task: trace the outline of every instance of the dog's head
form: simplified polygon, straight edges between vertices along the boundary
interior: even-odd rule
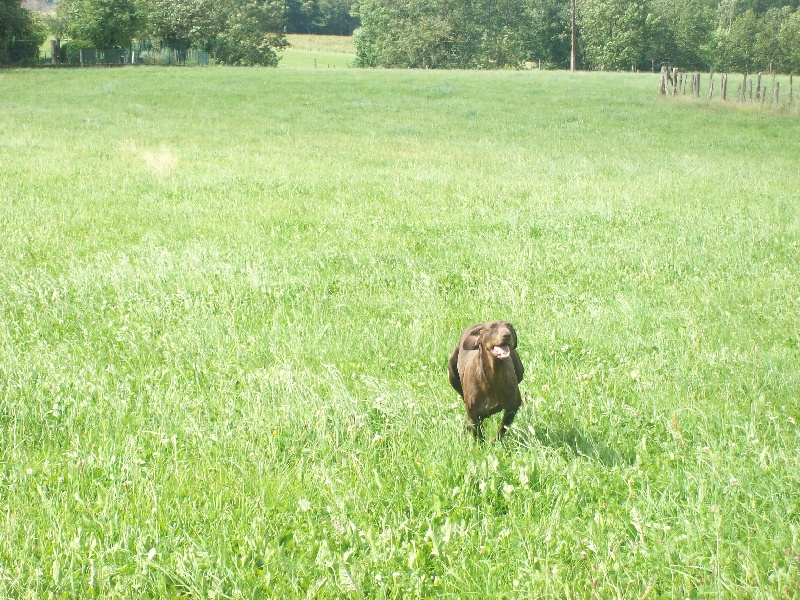
[[[517,335],[513,326],[509,323],[505,321],[495,321],[475,327],[471,330],[464,341],[463,348],[467,350],[472,350],[482,348],[498,359],[503,360],[508,359],[511,355],[511,350],[516,349],[517,345]]]

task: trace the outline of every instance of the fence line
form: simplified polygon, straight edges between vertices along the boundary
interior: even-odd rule
[[[762,73],[758,72],[755,76],[756,80],[755,91],[753,87],[753,75],[745,72],[741,84],[737,87],[736,102],[743,102],[764,104],[769,96],[771,104],[778,105],[781,101],[781,84],[775,73],[771,73],[771,85],[767,86],[766,81],[762,86]],[[690,95],[699,98],[701,94],[701,72],[687,74],[681,73],[677,67],[662,66],[659,82],[659,94],[669,96],[686,95],[686,81],[690,80]],[[728,74],[723,72],[720,76],[720,95],[723,101],[728,101]],[[716,73],[712,70],[709,74],[709,81],[706,95],[709,100],[713,99],[715,88],[715,77]],[[793,74],[788,74],[789,82],[788,103],[794,103]]]
[[[54,44],[51,49],[50,53],[44,52],[40,54],[40,64],[54,66],[111,66],[134,65],[174,65],[207,66],[210,61],[208,52],[194,50],[154,49],[142,50],[75,48],[64,46],[59,48]]]

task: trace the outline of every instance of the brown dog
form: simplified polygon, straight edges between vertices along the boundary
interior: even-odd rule
[[[450,384],[464,399],[467,415],[468,427],[476,439],[483,439],[482,424],[484,419],[503,410],[504,414],[497,434],[497,439],[502,437],[514,419],[521,404],[521,397],[518,385],[523,378],[524,368],[517,353],[517,335],[512,325],[504,321],[495,321],[490,323],[472,325],[463,332],[448,362]]]

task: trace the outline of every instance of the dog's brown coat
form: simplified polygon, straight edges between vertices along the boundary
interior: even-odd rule
[[[498,439],[502,437],[513,420],[521,404],[521,397],[518,385],[523,378],[524,368],[516,350],[517,336],[514,327],[506,321],[495,321],[490,323],[472,325],[463,332],[448,362],[449,378],[451,384],[464,400],[469,428],[476,439],[483,439],[482,424],[484,419],[501,411],[505,411],[497,434]],[[506,347],[509,351],[507,358],[500,357]],[[497,346],[502,349],[493,351]]]

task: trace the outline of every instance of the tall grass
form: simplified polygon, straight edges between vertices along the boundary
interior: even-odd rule
[[[797,110],[732,109],[715,103],[658,99],[655,75],[141,68],[0,72],[0,597],[466,597],[780,597],[800,594],[800,324],[800,167]],[[504,444],[475,445],[462,434],[463,408],[446,380],[446,360],[463,326],[493,317],[511,320],[520,334],[525,404]]]

